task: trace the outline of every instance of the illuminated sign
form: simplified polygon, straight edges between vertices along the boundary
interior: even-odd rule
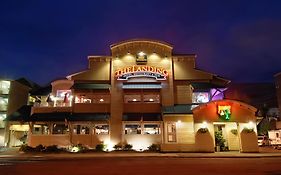
[[[153,66],[148,66],[144,65],[144,66],[139,65],[135,65],[133,66],[129,66],[124,68],[118,69],[115,72],[115,76],[116,76],[118,80],[128,80],[128,78],[137,77],[149,77],[154,78],[157,80],[166,80],[166,78],[168,75],[168,71],[162,68]]]
[[[231,106],[227,105],[221,105],[223,106],[219,105],[218,106],[218,112],[219,116],[226,120],[229,120],[231,115]]]
[[[147,55],[143,52],[139,52],[136,56],[136,63],[139,64],[146,64],[147,62]]]

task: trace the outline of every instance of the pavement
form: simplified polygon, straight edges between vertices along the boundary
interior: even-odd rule
[[[281,150],[276,150],[271,147],[261,147],[259,153],[241,153],[237,151],[220,152],[210,153],[186,153],[182,152],[170,153],[143,152],[109,152],[77,153],[23,153],[18,151],[18,148],[0,148],[0,160],[2,159],[31,160],[29,159],[36,160],[41,160],[64,159],[81,159],[86,158],[84,159],[95,158],[108,158],[112,157],[116,158],[129,157],[152,157],[175,158],[281,158]]]

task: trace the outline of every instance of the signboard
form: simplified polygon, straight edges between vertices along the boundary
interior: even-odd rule
[[[115,75],[117,78],[117,80],[128,80],[129,78],[136,77],[147,77],[154,78],[157,80],[166,80],[166,78],[168,75],[168,71],[160,67],[151,66],[143,65],[135,65],[133,66],[129,66],[124,68],[118,69],[115,71]]]
[[[218,105],[218,113],[220,117],[226,120],[229,120],[231,115],[231,106],[229,105]]]

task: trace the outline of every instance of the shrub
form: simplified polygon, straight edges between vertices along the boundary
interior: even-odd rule
[[[104,151],[105,147],[106,147],[105,144],[101,143],[102,144],[97,144],[95,150],[98,151]]]
[[[235,135],[239,134],[238,133],[237,129],[231,129],[231,133]]]
[[[156,152],[160,151],[160,145],[158,144],[153,144],[149,146],[148,149],[150,151]]]
[[[241,131],[243,132],[250,133],[254,132],[254,129],[252,128],[245,128]]]
[[[134,147],[130,144],[125,144],[124,146],[124,150],[129,151],[127,150],[132,150],[132,147]]]
[[[208,132],[208,128],[201,128],[197,130],[199,131],[197,132],[202,133],[207,133]]]
[[[42,144],[38,145],[34,148],[35,153],[36,152],[43,152],[45,148]]]
[[[30,152],[34,151],[34,148],[27,145],[28,144],[23,144],[23,146],[22,144],[19,150],[19,151],[26,152]]]
[[[50,153],[60,152],[61,150],[56,146],[58,145],[52,145],[48,146],[45,148],[45,152],[52,152]]]
[[[116,146],[115,144],[113,148],[116,150],[122,150],[122,144],[116,144]]]

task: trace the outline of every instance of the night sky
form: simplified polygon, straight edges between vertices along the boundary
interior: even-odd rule
[[[123,1],[91,0],[68,0],[64,1],[54,0],[20,0],[16,1],[10,0],[1,0],[0,5],[0,77],[12,78],[12,79],[24,77],[43,85],[55,79],[86,69],[88,65],[87,55],[110,55],[110,44],[124,40],[136,38],[148,38],[165,41],[174,45],[174,54],[188,54],[193,53],[197,54],[197,68],[220,75],[235,82],[268,82],[273,81],[273,75],[281,70],[281,1],[277,0],[220,0],[173,0],[169,1],[161,0],[127,0]]]

